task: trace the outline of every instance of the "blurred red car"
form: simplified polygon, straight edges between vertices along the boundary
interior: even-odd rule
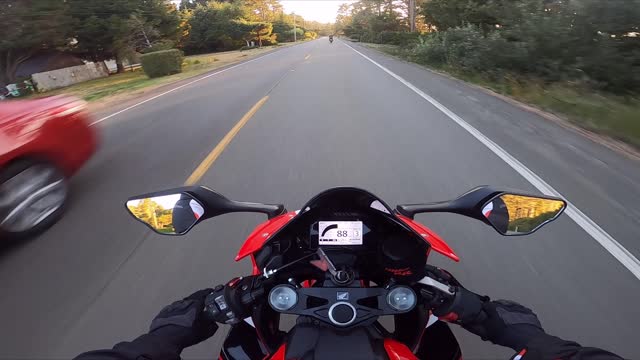
[[[39,99],[0,101],[0,238],[22,238],[37,234],[52,225],[61,216],[68,193],[68,178],[76,172],[91,156],[96,150],[97,134],[90,124],[85,102],[75,98],[59,96]]]

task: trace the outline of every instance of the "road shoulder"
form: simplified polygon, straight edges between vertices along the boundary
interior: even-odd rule
[[[445,72],[439,71],[423,65],[415,63],[394,55],[385,52],[376,47],[370,46],[366,44],[358,44],[356,45],[384,56],[391,57],[410,66],[423,70],[475,89],[497,98],[543,118],[584,137],[600,145],[604,146],[625,156],[635,160],[640,161],[640,149],[632,146],[627,143],[601,133],[598,133],[576,125],[570,121],[563,115],[549,112],[535,105],[523,102],[507,95],[501,94],[486,87],[463,80]]]
[[[356,44],[348,44],[404,79],[410,79],[410,84],[433,98],[503,149],[564,196],[635,256],[640,255],[640,247],[633,234],[640,232],[640,211],[635,210],[640,199],[640,167],[637,160],[630,158],[586,138],[581,134],[564,127],[553,121],[547,121],[537,114],[493,95],[479,88],[468,86],[465,82],[449,78],[417,66]],[[491,182],[504,185],[499,177]],[[424,121],[430,121],[429,116],[424,116]],[[474,153],[467,156],[474,157]]]
[[[228,63],[223,66],[210,69],[204,72],[198,73],[191,76],[155,86],[150,86],[137,91],[120,94],[116,94],[94,102],[89,103],[88,108],[90,112],[94,115],[94,119],[99,120],[125,109],[158,96],[172,90],[211,76],[216,73],[223,72],[234,67],[240,66],[246,63],[255,61],[279,51],[287,48],[305,43],[304,41],[297,43],[274,48],[251,57],[249,56],[242,60]]]

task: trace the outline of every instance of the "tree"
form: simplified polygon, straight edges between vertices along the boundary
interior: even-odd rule
[[[189,31],[188,36],[184,41],[184,50],[188,53],[202,53],[223,50],[240,47],[246,40],[242,34],[246,33],[244,26],[247,16],[247,9],[239,4],[211,1],[205,6],[200,6],[194,9],[189,18]]]
[[[252,21],[261,22],[273,22],[283,14],[283,8],[278,0],[244,0],[244,5],[249,9],[248,16],[248,20]]]
[[[124,70],[122,63],[125,56],[130,50],[127,46],[127,39],[130,33],[130,15],[136,11],[135,1],[119,0],[69,0],[70,8],[70,13],[73,18],[73,36],[77,42],[74,51],[80,55],[93,61],[100,61],[115,58],[119,72]]]
[[[198,5],[202,6],[206,6],[208,0],[181,0],[180,2],[179,9],[182,11],[187,10],[191,10],[195,9]]]
[[[326,36],[334,33],[334,25],[330,23],[322,23],[315,21],[305,21],[305,28],[310,31],[314,32],[321,36]]]
[[[282,20],[275,21],[272,26],[273,28],[273,33],[277,35],[277,40],[281,42],[289,42],[293,41],[293,25],[286,22]]]
[[[15,74],[19,65],[40,51],[68,47],[71,41],[69,30],[71,19],[68,13],[68,3],[61,1],[35,0],[4,0],[0,5],[0,22],[3,26],[4,30],[0,40],[0,83],[9,84],[16,81]]]
[[[124,70],[123,60],[163,39],[177,41],[179,30],[180,19],[175,7],[169,0],[67,0],[69,4],[69,12],[73,19],[73,36],[77,43],[74,48],[75,52],[86,58],[97,61],[115,58],[119,73]]]
[[[384,31],[409,31],[409,24],[408,20],[405,16],[407,10],[402,1],[386,0],[361,0],[348,5],[344,3],[339,9],[336,19],[336,31],[340,31],[344,33],[348,36],[358,38],[362,41],[372,42],[378,34]]]
[[[263,41],[272,44],[276,42],[276,35],[272,33],[273,27],[271,23],[256,22],[252,22],[243,19],[239,20],[235,20],[231,22],[232,25],[228,34],[230,36],[234,39],[242,39],[248,47],[251,41],[256,41],[259,47],[263,45]]]

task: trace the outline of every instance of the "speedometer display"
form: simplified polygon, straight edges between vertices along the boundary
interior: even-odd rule
[[[363,245],[363,223],[360,221],[318,221],[319,235],[319,245]]]

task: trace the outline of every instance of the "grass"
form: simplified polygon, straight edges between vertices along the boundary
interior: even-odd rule
[[[271,46],[241,51],[232,51],[190,56],[185,57],[183,64],[183,71],[178,74],[152,79],[148,78],[141,69],[120,74],[115,74],[105,78],[97,79],[42,93],[33,94],[27,97],[40,97],[63,94],[79,97],[89,102],[105,101],[117,95],[130,95],[146,91],[174,82],[208,72],[214,69],[262,54],[275,47]]]
[[[476,84],[558,115],[579,127],[620,140],[640,149],[640,98],[632,96],[620,96],[610,93],[600,92],[572,83],[560,83],[546,84],[538,80],[512,76],[496,80],[482,74],[471,74],[449,66],[438,66],[428,65],[428,67],[445,73],[470,83]],[[402,59],[412,61],[405,50],[398,46],[382,44],[363,44],[369,47]]]

